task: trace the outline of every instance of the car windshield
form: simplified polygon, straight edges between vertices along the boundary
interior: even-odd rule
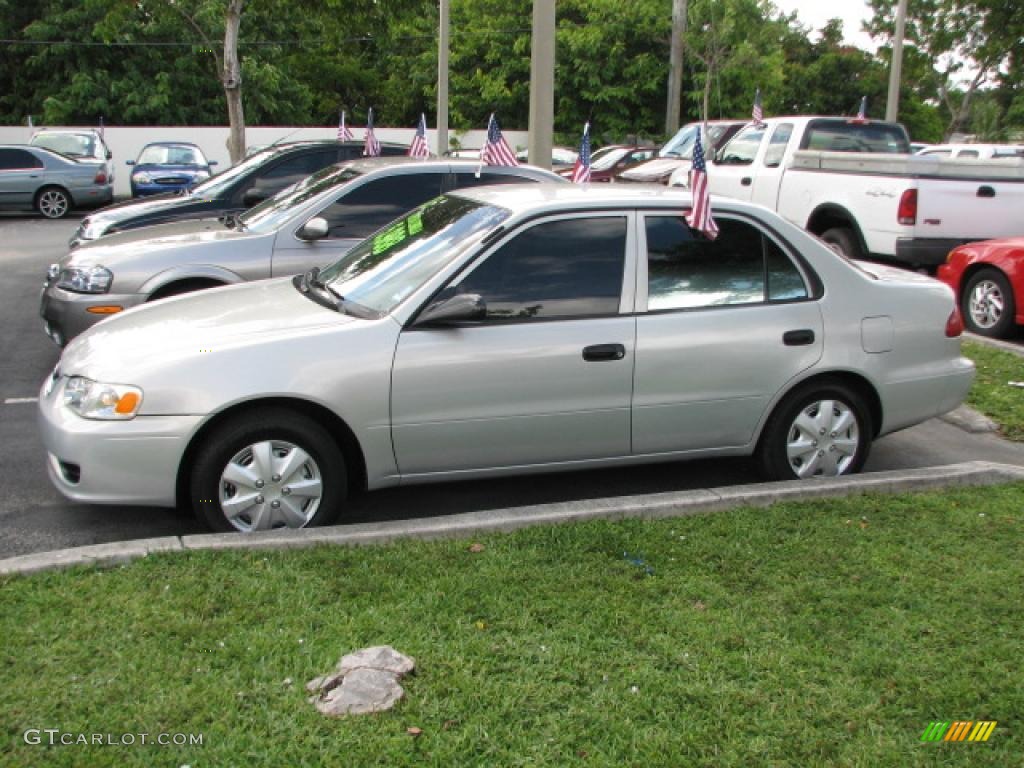
[[[630,151],[628,148],[618,148],[604,153],[600,158],[592,159],[591,169],[600,171],[610,169]]]
[[[207,165],[206,159],[197,147],[186,145],[149,145],[143,149],[136,162],[139,165],[149,164],[162,165]]]
[[[442,196],[427,203],[372,235],[322,271],[318,277],[339,297],[381,314],[389,313],[443,267],[473,245],[508,217],[509,211],[495,206],[485,205],[456,196]]]
[[[684,159],[691,159],[698,128],[701,124],[695,123],[690,123],[681,128],[658,152],[658,157],[678,157]],[[709,124],[707,128],[704,140],[704,148],[707,153],[712,148],[718,146],[721,139],[730,126],[721,124]]]
[[[221,197],[238,178],[248,173],[253,169],[261,165],[276,154],[275,149],[267,149],[243,160],[243,161],[208,179],[204,182],[192,188],[192,194],[201,197],[213,199]]]
[[[345,167],[329,166],[290,186],[242,214],[238,219],[245,228],[262,233],[274,232],[286,223],[300,209],[309,201],[329,189],[342,186],[362,174],[355,170]]]
[[[94,138],[86,134],[38,134],[30,140],[32,145],[48,149],[72,157],[94,157],[96,152],[96,142]]]

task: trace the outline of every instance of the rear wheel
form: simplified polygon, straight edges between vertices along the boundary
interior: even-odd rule
[[[988,337],[1006,338],[1014,332],[1016,308],[1012,289],[1005,275],[998,270],[986,268],[973,274],[963,290],[961,300],[963,318],[967,327],[971,332]]]
[[[867,459],[873,433],[870,414],[861,396],[839,381],[818,381],[796,389],[779,404],[766,425],[756,454],[763,474],[771,479],[804,479],[812,477],[831,477],[859,472]]]
[[[347,492],[346,468],[342,453],[324,428],[303,414],[284,408],[267,408],[242,414],[226,422],[207,436],[193,464],[190,487],[193,509],[214,530],[243,532],[324,525],[336,519]]]
[[[859,259],[863,257],[863,253],[858,241],[854,233],[851,229],[844,227],[835,227],[827,230],[820,235],[821,239],[834,250],[844,256],[850,259]]]
[[[63,217],[69,212],[71,205],[70,197],[66,191],[57,187],[46,187],[37,194],[35,204],[36,210],[48,219],[58,219]]]

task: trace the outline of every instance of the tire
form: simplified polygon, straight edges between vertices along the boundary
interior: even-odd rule
[[[326,430],[311,418],[287,408],[270,407],[237,415],[206,435],[191,469],[190,496],[194,512],[215,531],[247,533],[256,530],[309,527],[328,524],[337,518],[347,494],[346,466],[342,452]]]
[[[35,207],[40,214],[49,219],[61,219],[71,210],[71,200],[69,194],[61,188],[52,186],[43,188],[36,194]]]
[[[856,236],[851,229],[844,227],[838,227],[829,229],[822,233],[820,237],[831,248],[842,255],[850,259],[860,259],[864,256]]]
[[[1011,285],[1005,275],[997,269],[985,268],[973,274],[963,288],[961,296],[961,309],[964,322],[968,330],[979,335],[995,338],[1006,338],[1014,334],[1015,328],[1015,300]]]
[[[794,390],[781,401],[766,424],[757,449],[757,458],[762,474],[769,479],[782,480],[835,476],[856,473],[861,470],[869,454],[873,430],[870,413],[862,397],[841,382],[825,380],[810,383]],[[823,403],[827,409],[831,404],[830,415],[822,408]]]
[[[147,300],[147,302],[182,295],[201,290],[222,286],[224,283],[207,280],[185,280],[163,286],[152,294]]]

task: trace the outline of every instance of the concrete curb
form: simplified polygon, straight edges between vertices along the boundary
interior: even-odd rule
[[[727,510],[742,506],[767,506],[778,502],[840,497],[870,493],[901,493],[964,486],[979,486],[1024,481],[1024,466],[976,461],[931,468],[891,471],[811,481],[785,481],[666,493],[587,500],[482,511],[414,520],[356,524],[295,531],[258,533],[245,536],[234,534],[208,534],[155,538],[58,550],[0,560],[0,575],[27,574],[76,566],[114,566],[158,552],[204,550],[296,548],[327,544],[352,546],[382,543],[407,538],[430,539],[463,537],[493,532],[505,532],[533,525],[563,523],[594,519],[661,518]]]
[[[998,424],[980,412],[966,405],[962,404],[955,409],[939,416],[941,420],[972,434],[997,432],[999,428]]]

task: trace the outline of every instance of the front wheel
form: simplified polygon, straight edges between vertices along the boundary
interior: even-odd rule
[[[208,435],[196,458],[191,474],[191,501],[196,513],[214,530],[248,532],[285,528],[300,528],[328,524],[336,518],[347,493],[346,467],[342,453],[327,431],[319,424],[300,413],[281,408],[269,408],[242,414],[228,421]]]
[[[831,477],[859,472],[867,459],[873,434],[870,414],[861,396],[840,382],[817,382],[797,389],[781,402],[766,424],[757,452],[762,473],[770,479],[804,479],[814,477]]]
[[[962,313],[966,326],[971,332],[988,337],[1001,338],[1009,337],[1014,331],[1016,309],[1011,285],[1003,273],[994,269],[982,269],[974,274],[968,281],[962,293]]]

